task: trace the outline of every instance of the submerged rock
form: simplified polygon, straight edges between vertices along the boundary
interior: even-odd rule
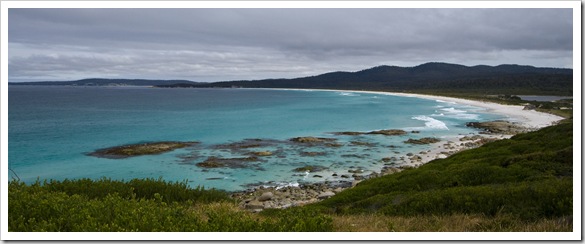
[[[395,129],[391,129],[387,130],[381,130],[368,132],[367,134],[375,134],[391,136],[399,135],[403,135],[407,134],[407,132],[403,130]]]
[[[358,132],[346,131],[344,132],[333,132],[334,135],[348,135],[353,136],[365,134],[362,132]]]
[[[290,141],[301,143],[323,143],[336,141],[336,139],[332,138],[311,137],[310,137],[298,137],[290,139]]]
[[[299,155],[304,156],[314,157],[317,156],[323,156],[327,154],[326,152],[306,152],[304,151],[299,153],[301,154]]]
[[[200,142],[190,142],[168,141],[162,141],[160,142],[154,142],[134,144],[125,145],[101,149],[99,149],[91,153],[86,154],[88,155],[98,157],[114,159],[118,159],[131,157],[145,155],[150,155],[161,154],[167,152],[172,151],[176,149],[183,148],[195,145]]]
[[[368,142],[356,141],[351,141],[350,144],[352,145],[361,146],[365,146],[370,147],[377,146],[375,145],[377,144]]]
[[[261,151],[257,152],[252,152],[249,154],[256,156],[269,156],[273,155],[273,153],[269,151]]]
[[[196,164],[197,166],[205,168],[221,168],[225,167],[230,168],[245,168],[251,166],[247,163],[252,162],[259,161],[257,157],[232,158],[223,158],[215,157],[211,156],[213,157],[209,157],[204,161]]]
[[[264,147],[275,145],[283,142],[275,140],[269,139],[246,139],[237,142],[221,144],[214,146],[215,149],[228,149],[234,151],[241,151],[242,149],[246,149]]]
[[[293,171],[298,172],[311,172],[309,173],[315,172],[319,172],[327,169],[327,167],[321,166],[317,166],[307,165],[309,166],[300,167],[293,170]]]

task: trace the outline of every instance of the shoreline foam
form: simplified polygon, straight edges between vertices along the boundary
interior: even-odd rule
[[[315,183],[311,184],[282,187],[261,187],[244,191],[236,192],[231,196],[240,200],[240,207],[256,211],[260,211],[265,208],[284,208],[312,203],[329,197],[343,190],[354,186],[362,180],[354,180],[351,186],[342,188],[338,187],[328,187],[326,182]],[[562,117],[532,110],[524,110],[524,106],[508,105],[465,99],[441,96],[406,93],[374,91],[348,90],[314,89],[283,89],[275,88],[275,90],[329,91],[351,93],[361,93],[407,97],[411,97],[448,102],[477,107],[486,109],[486,112],[503,115],[507,117],[505,120],[516,123],[531,130],[536,130],[553,124],[563,119]],[[386,170],[379,173],[374,177],[395,173],[401,171],[401,167],[418,167],[436,159],[445,158],[456,153],[482,145],[484,140],[499,140],[508,138],[512,135],[494,134],[489,135],[483,135],[475,139],[465,139],[464,136],[458,135],[453,136],[434,144],[430,150],[416,154],[420,160],[410,160],[410,165],[404,165],[397,168],[391,167]],[[268,199],[263,201],[258,201],[264,193],[276,197],[286,193],[286,200],[282,201]],[[296,199],[299,196],[305,196],[302,198]],[[263,89],[274,89],[272,88],[260,88]],[[295,196],[291,196],[295,192]]]
[[[385,95],[408,97],[412,97],[431,100],[436,100],[446,102],[451,102],[459,104],[473,106],[487,109],[487,113],[493,113],[507,116],[511,122],[516,122],[525,127],[532,129],[537,129],[552,125],[556,122],[565,119],[562,117],[533,110],[524,110],[524,107],[519,105],[507,105],[489,102],[442,96],[411,93],[388,92],[382,91],[349,90],[316,89],[278,89],[281,90],[294,90],[317,91],[351,92],[358,93]]]

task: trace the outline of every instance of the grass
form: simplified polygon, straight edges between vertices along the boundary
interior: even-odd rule
[[[520,220],[513,216],[507,215],[501,215],[494,217],[490,217],[476,214],[472,215],[464,214],[442,215],[395,216],[389,216],[377,214],[359,214],[357,215],[334,215],[333,220],[333,225],[334,231],[341,232],[480,232],[484,231],[495,232],[569,232],[573,231],[572,218],[566,217],[540,219],[535,221],[526,221]]]

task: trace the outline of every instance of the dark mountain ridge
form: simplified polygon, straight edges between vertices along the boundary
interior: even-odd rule
[[[524,65],[506,64],[495,66],[482,65],[472,66],[435,62],[431,62],[412,67],[403,67],[382,65],[354,72],[340,71],[331,72],[313,76],[285,79],[240,80],[205,83],[186,80],[156,80],[134,79],[105,79],[97,78],[74,81],[10,83],[12,85],[70,85],[85,86],[89,85],[100,86],[124,85],[180,88],[199,87],[197,88],[214,87],[274,88],[338,89],[373,90],[407,92],[440,92],[445,93],[460,92],[490,94],[545,95],[556,95],[573,96],[573,70],[564,68],[542,68]]]
[[[379,66],[355,72],[337,71],[314,76],[288,79],[273,79],[228,81],[209,83],[200,83],[192,85],[181,84],[180,87],[236,87],[257,88],[303,88],[326,89],[348,89],[398,91],[423,92],[452,92],[469,91],[489,93],[568,95],[572,95],[572,69],[556,68],[540,68],[529,66],[508,64],[495,66],[480,65],[472,66],[434,62],[412,67]],[[179,87],[171,85],[162,85],[161,87]]]

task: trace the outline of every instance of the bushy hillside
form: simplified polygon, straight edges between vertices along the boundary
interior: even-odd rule
[[[289,79],[273,79],[242,81],[231,81],[208,83],[168,85],[163,85],[159,87],[230,87],[234,86],[252,88],[304,88],[327,89],[353,89],[399,91],[422,92],[463,92],[468,93],[474,91],[489,94],[525,94],[572,95],[572,69],[540,68],[531,66],[511,65],[488,66],[484,65],[472,66],[467,66],[445,63],[427,63],[413,67],[379,66],[355,72],[332,72],[314,76]]]
[[[400,173],[365,181],[356,186],[311,207],[328,213],[345,214],[379,213],[398,216],[468,214],[482,214],[488,216],[499,214],[510,214],[525,220],[531,220],[572,215],[573,205],[572,197],[573,165],[572,123],[568,122],[529,133],[517,135],[510,139],[489,143],[479,148],[465,151],[454,155],[446,159],[435,160],[416,169],[407,170]]]

